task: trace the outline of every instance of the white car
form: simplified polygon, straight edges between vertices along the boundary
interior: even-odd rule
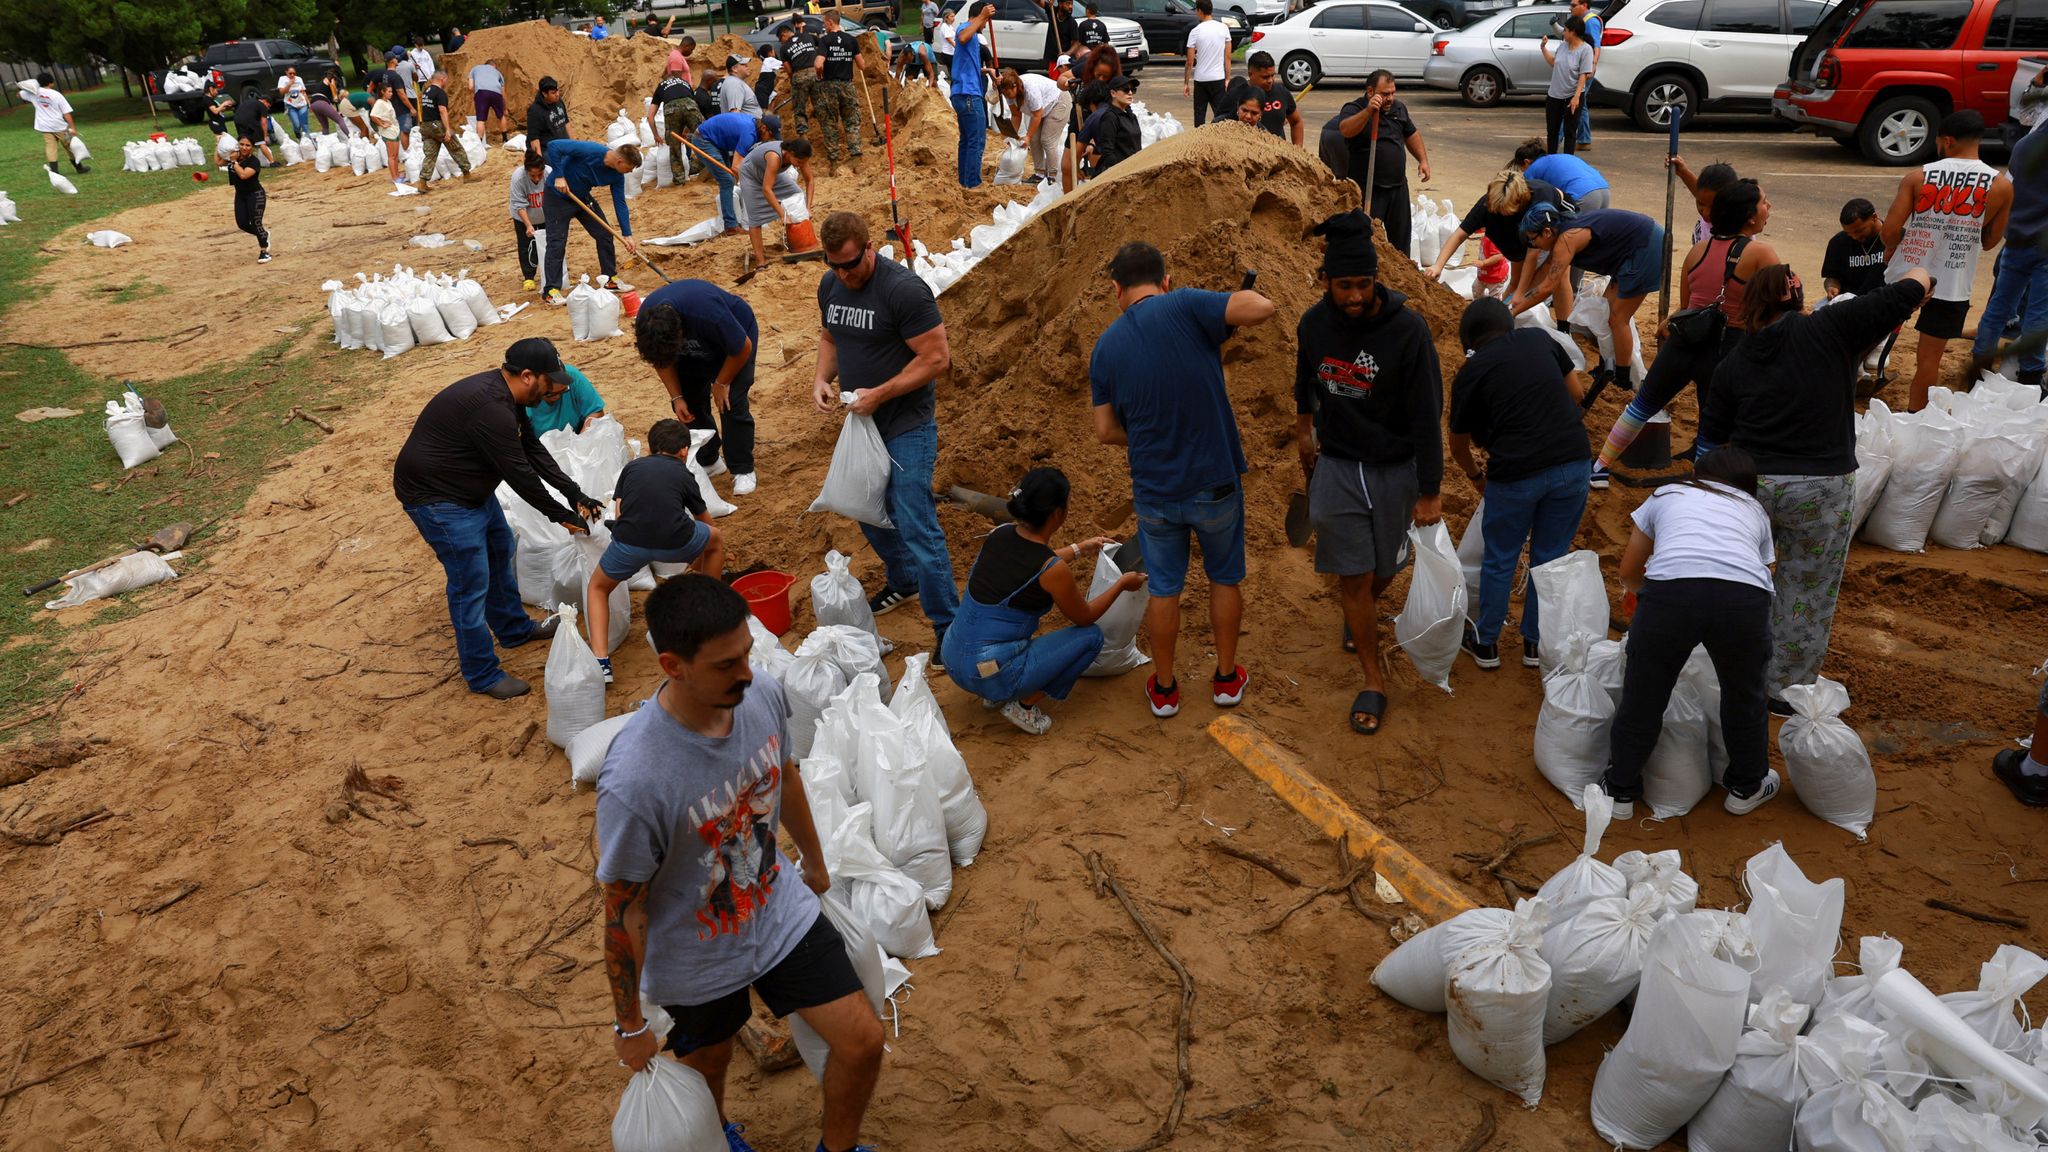
[[[1771,113],[1774,90],[1786,82],[1793,52],[1832,4],[1823,0],[1626,0],[1608,9],[1599,62],[1591,90],[1593,103],[1626,109],[1643,131],[1668,131],[1673,108],[1682,108],[1687,122],[1706,111]]]
[[[1277,22],[1286,18],[1289,8],[1289,0],[1226,0],[1217,6],[1218,10],[1230,12],[1242,17],[1248,25],[1255,26]]]
[[[1326,0],[1315,7],[1253,33],[1252,48],[1270,53],[1278,62],[1280,79],[1290,90],[1298,90],[1325,79],[1362,79],[1377,69],[1387,69],[1398,79],[1421,80],[1431,53],[1432,41],[1442,30],[1416,13],[1388,0]]]
[[[1003,61],[1038,61],[1045,51],[1047,33],[1045,12],[1030,0],[996,0],[997,10],[990,24],[996,57]],[[1139,72],[1150,59],[1150,49],[1141,26],[1133,20],[1106,15],[1102,20],[1126,72]],[[966,6],[964,0],[945,0],[942,6],[963,14]]]

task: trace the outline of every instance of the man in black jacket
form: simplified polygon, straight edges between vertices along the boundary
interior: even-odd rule
[[[545,145],[553,140],[570,138],[569,112],[562,97],[557,80],[551,76],[545,76],[539,81],[536,97],[529,107],[526,120],[527,148],[529,155],[544,156]]]
[[[500,481],[509,485],[519,497],[573,534],[586,532],[585,519],[603,510],[566,476],[537,438],[524,408],[567,386],[570,380],[554,346],[544,338],[527,338],[510,345],[500,368],[464,378],[440,391],[423,409],[394,465],[393,484],[398,499],[444,567],[461,671],[470,690],[503,700],[525,695],[530,685],[500,668],[492,640],[508,648],[553,637],[556,621],[535,624],[522,607],[514,566],[516,543],[494,493]],[[547,488],[566,496],[573,510],[557,501]]]
[[[1298,323],[1295,439],[1309,487],[1310,517],[1316,532],[1315,568],[1338,577],[1348,645],[1356,649],[1366,685],[1351,704],[1350,726],[1368,736],[1379,730],[1387,703],[1378,650],[1377,602],[1408,558],[1407,531],[1411,521],[1427,526],[1441,519],[1439,489],[1443,470],[1441,369],[1426,320],[1405,307],[1405,296],[1377,283],[1378,259],[1369,220],[1356,209],[1325,220],[1315,230],[1328,239],[1321,275],[1327,293]]]

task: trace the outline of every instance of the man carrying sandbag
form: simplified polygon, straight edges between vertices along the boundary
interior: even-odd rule
[[[673,416],[691,428],[711,431],[696,460],[709,477],[730,471],[734,476],[732,495],[747,495],[755,492],[754,423],[747,398],[755,379],[758,325],[753,311],[744,299],[702,280],[684,278],[648,293],[635,319],[634,341],[640,358],[652,368],[669,395]]]
[[[542,446],[522,408],[540,401],[552,386],[566,385],[570,379],[551,341],[528,337],[508,347],[501,368],[463,378],[439,392],[422,410],[394,465],[393,484],[398,499],[444,567],[461,671],[469,690],[503,700],[527,694],[529,683],[502,670],[491,641],[510,648],[553,637],[558,621],[533,622],[522,606],[514,566],[516,543],[493,492],[503,481],[523,500],[572,533],[586,532],[585,518],[601,514],[601,504],[584,495]],[[574,511],[555,500],[548,487],[565,496]]]
[[[674,1021],[665,1046],[707,1082],[732,1152],[753,1152],[725,1111],[725,1086],[735,1037],[752,1016],[750,988],[778,1018],[796,1012],[828,1045],[820,1152],[851,1151],[879,1074],[885,1036],[842,939],[818,900],[831,882],[791,745],[784,689],[773,677],[755,678],[748,661],[752,644],[746,600],[715,577],[689,572],[662,584],[644,603],[648,630],[665,679],[612,742],[599,777],[596,816],[599,856],[597,878],[603,886],[605,964],[615,1009],[614,1048],[620,1064],[637,1071],[663,1056],[642,1011],[642,999],[661,1005]],[[778,828],[785,829],[803,856],[802,872],[778,849]]]

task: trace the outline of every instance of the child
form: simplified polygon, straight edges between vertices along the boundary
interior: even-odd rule
[[[1483,233],[1480,238],[1482,258],[1478,265],[1477,288],[1479,294],[1486,297],[1500,298],[1505,296],[1511,273],[1510,263],[1490,238]]]
[[[264,225],[264,215],[268,197],[260,181],[260,170],[263,165],[250,139],[244,135],[239,141],[235,153],[229,158],[227,178],[234,191],[234,216],[238,229],[257,237],[260,247],[258,263],[268,263],[271,259],[269,234]]]
[[[523,164],[514,170],[508,186],[508,208],[515,234],[515,246],[522,273],[524,290],[535,291],[537,269],[539,265],[539,238],[545,226],[544,193],[548,184],[548,170],[542,156],[529,152],[524,155]]]
[[[655,422],[648,435],[649,456],[629,462],[621,472],[614,493],[618,514],[611,524],[613,538],[589,579],[585,599],[589,640],[608,684],[614,682],[609,653],[608,595],[620,584],[651,563],[689,563],[693,570],[716,577],[722,572],[722,535],[711,525],[706,506],[685,459],[690,443],[690,431],[683,423],[671,418]]]
[[[759,75],[753,86],[757,101],[762,108],[766,109],[773,104],[777,73],[783,65],[774,45],[763,45],[760,50]]]
[[[1710,164],[1695,175],[1681,156],[1673,153],[1666,162],[1675,168],[1679,180],[1694,197],[1699,219],[1694,228],[1692,243],[1697,244],[1709,239],[1712,233],[1709,220],[1713,199],[1716,193],[1735,184],[1739,176],[1731,164],[1720,162]]]

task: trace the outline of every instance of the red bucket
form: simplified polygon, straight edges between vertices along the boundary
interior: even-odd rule
[[[775,571],[758,571],[741,576],[733,580],[731,586],[742,595],[754,616],[770,631],[778,636],[787,632],[792,627],[792,611],[789,591],[796,581],[795,577]]]
[[[623,315],[628,318],[635,317],[641,305],[641,300],[636,291],[627,291],[620,294],[620,299]]]

